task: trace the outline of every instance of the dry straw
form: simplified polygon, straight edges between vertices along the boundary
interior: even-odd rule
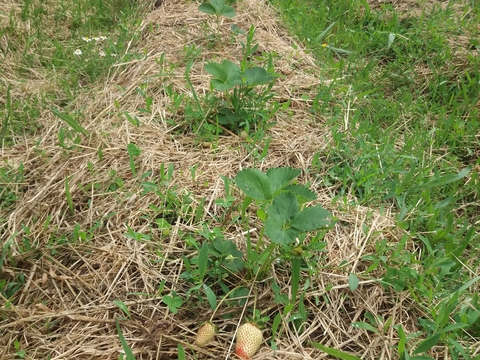
[[[25,284],[13,303],[0,309],[0,359],[16,359],[14,343],[17,339],[30,359],[117,359],[122,350],[113,319],[123,315],[113,301],[120,298],[127,306],[132,318],[121,323],[122,332],[137,359],[177,359],[177,343],[186,347],[189,359],[224,359],[235,329],[236,319],[225,321],[215,320],[221,331],[213,344],[205,349],[195,348],[196,358],[188,348],[194,343],[196,330],[209,316],[209,310],[185,307],[173,316],[156,292],[160,283],[182,295],[189,289],[179,276],[184,270],[182,256],[192,256],[177,232],[194,232],[203,225],[179,218],[168,237],[154,229],[151,242],[139,242],[124,236],[128,226],[138,233],[147,233],[151,227],[144,217],[149,215],[149,205],[163,206],[162,200],[152,194],[142,195],[137,179],[131,177],[126,145],[133,141],[142,151],[137,163],[139,175],[149,171],[158,179],[160,165],[173,163],[175,168],[172,184],[196,199],[205,198],[205,221],[213,221],[213,216],[223,210],[214,204],[214,200],[223,195],[222,175],[233,177],[239,169],[252,166],[254,160],[241,145],[242,139],[235,136],[221,136],[216,149],[195,142],[192,134],[176,135],[166,122],[168,103],[155,59],[162,55],[177,67],[169,80],[177,90],[190,95],[184,77],[184,45],[193,44],[206,50],[205,25],[215,27],[215,22],[197,10],[198,3],[176,0],[165,0],[162,6],[146,15],[141,27],[142,40],[130,51],[145,52],[146,58],[114,66],[103,84],[80,94],[70,107],[81,109],[85,116],[82,125],[91,133],[75,151],[65,154],[58,145],[59,120],[47,111],[42,117],[43,128],[35,137],[15,146],[2,149],[2,159],[14,166],[25,165],[24,193],[13,212],[0,215],[7,220],[0,230],[1,241],[6,242],[13,233],[15,266],[7,260],[1,275],[10,281],[20,272],[25,274]],[[353,294],[348,288],[348,272],[361,273],[366,267],[359,258],[374,251],[376,241],[383,239],[396,243],[400,235],[394,228],[394,216],[387,210],[382,214],[373,209],[330,203],[334,189],[321,184],[321,178],[304,172],[301,181],[310,181],[319,192],[319,202],[341,220],[327,236],[328,249],[320,272],[304,298],[310,312],[305,332],[298,334],[285,326],[277,340],[278,351],[263,347],[254,359],[319,359],[327,357],[309,344],[313,341],[354,353],[364,359],[393,359],[396,334],[390,327],[385,333],[376,334],[352,328],[351,323],[360,320],[366,311],[392,319],[392,324],[401,324],[407,332],[415,331],[417,312],[407,297],[386,292],[376,281],[363,281]],[[312,99],[318,86],[329,83],[311,57],[290,37],[279,23],[276,13],[262,0],[243,0],[237,8],[236,24],[245,30],[254,24],[260,51],[277,53],[276,70],[281,76],[274,89],[277,98],[292,101],[289,116],[281,112],[275,120],[279,123],[269,131],[272,139],[268,155],[258,166],[263,170],[286,165],[307,170],[314,155],[330,146],[330,133],[322,116],[309,113],[306,97]],[[193,64],[191,78],[198,95],[208,91],[209,79],[203,68],[206,61],[226,58],[236,61],[242,56],[239,42],[222,41],[218,47],[203,51],[203,58]],[[154,99],[153,113],[140,118],[141,126],[137,128],[120,116],[114,106],[117,100],[122,110],[135,115],[145,101],[134,90],[147,80]],[[113,214],[90,241],[59,244],[48,248],[49,240],[72,232],[77,224],[87,230],[107,214]],[[95,191],[79,188],[78,183],[108,184],[111,170],[126,181],[122,191]],[[259,284],[257,307],[273,317],[280,309],[273,300],[271,291]],[[22,225],[30,228],[33,251],[21,253],[17,251],[24,235]],[[71,216],[65,197],[65,179],[68,175],[75,209]],[[225,235],[244,248],[241,228],[231,227]],[[283,273],[273,272],[273,276],[288,294],[289,278]],[[230,19],[222,19],[219,30],[222,37],[229,38]],[[196,182],[191,179],[189,168],[198,165]],[[348,263],[341,272],[337,267],[345,259]],[[48,80],[38,77],[38,82],[48,87]],[[97,157],[101,147],[104,159]],[[143,292],[152,296],[131,295]]]

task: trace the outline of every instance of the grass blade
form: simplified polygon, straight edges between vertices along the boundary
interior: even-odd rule
[[[415,354],[422,353],[427,351],[437,344],[440,339],[441,335],[442,334],[438,333],[422,341],[414,351],[413,354]]]
[[[60,112],[59,110],[55,108],[51,108],[51,111],[58,117],[62,120],[66,122],[70,127],[76,131],[84,134],[88,134],[87,130],[82,127],[70,114]]]
[[[178,353],[178,360],[185,360],[186,358],[185,351],[182,345],[180,344],[177,345]]]
[[[335,24],[335,22],[332,22],[326,29],[319,34],[315,40],[316,42],[320,42],[328,33],[333,27]]]
[[[121,309],[125,315],[129,318],[131,317],[131,315],[128,308],[125,303],[120,300],[114,300],[113,303]]]
[[[291,261],[292,263],[291,285],[291,291],[292,297],[291,301],[292,305],[294,303],[298,293],[298,289],[300,280],[300,258],[298,257],[293,257]]]
[[[119,319],[116,319],[116,327],[118,335],[120,339],[121,344],[126,356],[126,359],[129,360],[136,360],[134,355],[132,351],[128,345],[124,337],[119,325]]]
[[[74,212],[73,202],[70,190],[69,182],[73,176],[70,176],[65,179],[65,190],[68,207],[71,214],[75,213]]]
[[[199,281],[203,281],[204,277],[206,273],[208,262],[208,243],[205,241],[202,245],[202,246],[199,253],[198,261]]]
[[[315,342],[311,344],[316,348],[330,355],[343,360],[360,360],[362,359],[353,355],[333,348],[323,346],[323,345]]]
[[[442,176],[438,178],[435,178],[423,184],[416,187],[418,189],[430,188],[433,187],[441,185],[446,185],[457,181],[460,180],[469,174],[472,168],[466,167],[456,174],[450,174]]]

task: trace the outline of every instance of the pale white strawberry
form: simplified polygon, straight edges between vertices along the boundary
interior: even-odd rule
[[[242,359],[250,359],[257,351],[263,341],[263,336],[262,332],[258,327],[251,323],[245,323],[239,327],[236,336],[236,349],[235,353]]]
[[[202,347],[206,345],[211,341],[214,339],[216,332],[216,328],[214,324],[210,322],[207,322],[201,326],[196,335],[195,345]]]

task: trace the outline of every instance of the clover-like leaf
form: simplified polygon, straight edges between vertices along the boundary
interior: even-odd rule
[[[127,149],[129,156],[133,157],[134,156],[139,156],[141,154],[141,150],[133,143],[129,143],[127,146]]]
[[[215,89],[221,91],[227,90],[233,87],[238,84],[242,83],[240,72],[240,67],[229,60],[225,60],[221,63],[212,62],[205,65],[205,70],[215,78],[211,80],[211,86]]]
[[[239,116],[234,112],[231,109],[225,108],[218,110],[217,117],[219,124],[223,125],[234,124],[238,124],[241,120],[240,116]]]
[[[213,246],[217,252],[223,256],[228,256],[230,255],[234,257],[243,257],[243,252],[239,251],[236,245],[236,244],[229,240],[226,240],[217,238],[213,242]]]
[[[235,34],[240,34],[242,35],[246,33],[246,31],[245,31],[240,28],[235,24],[232,24],[230,30],[231,28],[231,31]]]
[[[355,291],[358,287],[359,283],[359,278],[354,274],[349,274],[349,279],[348,277],[349,283],[349,287],[351,291]]]

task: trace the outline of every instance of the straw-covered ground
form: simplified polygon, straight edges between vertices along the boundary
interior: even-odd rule
[[[3,261],[1,279],[22,283],[21,289],[0,311],[0,359],[17,359],[17,343],[29,359],[116,359],[123,351],[114,320],[126,316],[114,301],[119,300],[127,306],[131,317],[120,322],[122,333],[137,359],[178,359],[178,343],[185,347],[187,359],[217,359],[236,358],[231,349],[235,330],[240,320],[242,307],[221,309],[213,320],[219,328],[219,334],[211,345],[201,349],[193,345],[197,328],[211,316],[210,306],[185,298],[189,285],[179,276],[185,271],[184,260],[197,252],[185,242],[185,233],[200,242],[199,229],[223,225],[214,219],[226,212],[214,202],[225,195],[222,176],[233,178],[240,169],[255,166],[264,171],[272,167],[289,166],[302,169],[301,183],[309,183],[318,194],[318,201],[339,220],[325,236],[328,246],[320,261],[317,276],[312,278],[304,299],[308,315],[304,331],[297,334],[284,318],[276,337],[277,351],[269,348],[271,332],[267,327],[264,331],[265,341],[254,359],[321,359],[329,356],[310,345],[315,342],[355,354],[363,359],[394,359],[398,337],[391,324],[401,324],[406,333],[415,333],[420,311],[408,297],[385,289],[375,278],[381,274],[370,273],[353,293],[348,287],[348,273],[362,274],[366,267],[361,258],[374,251],[377,241],[398,242],[403,232],[395,228],[394,214],[388,209],[372,209],[331,202],[336,189],[321,185],[322,174],[306,171],[318,152],[322,161],[331,140],[323,118],[308,111],[308,99],[314,98],[316,85],[330,83],[322,75],[322,71],[281,26],[274,11],[264,1],[244,0],[237,8],[236,24],[243,30],[255,25],[259,52],[276,52],[275,69],[280,75],[274,87],[276,101],[292,101],[288,112],[279,112],[274,120],[278,123],[268,130],[271,140],[266,157],[259,163],[248,150],[242,137],[225,133],[214,143],[199,142],[191,132],[180,133],[171,122],[170,101],[163,88],[169,84],[189,98],[192,94],[185,81],[185,44],[208,48],[206,34],[213,28],[224,40],[204,52],[193,64],[190,77],[198,95],[208,92],[210,78],[203,69],[206,61],[227,59],[239,61],[242,49],[238,41],[230,41],[229,30],[232,20],[222,19],[218,30],[214,20],[198,11],[198,3],[179,0],[167,0],[145,16],[139,30],[141,40],[131,50],[145,55],[141,58],[113,66],[103,84],[79,93],[70,109],[79,110],[84,116],[79,122],[88,132],[79,145],[67,150],[60,148],[58,134],[63,123],[52,112],[45,110],[41,117],[41,127],[34,137],[2,149],[2,158],[13,167],[23,164],[25,177],[16,190],[21,197],[12,211],[1,214],[0,240],[12,251]],[[265,281],[253,285],[257,308],[272,319],[284,310]],[[154,193],[145,191],[144,182],[156,183],[161,191],[175,193],[177,207],[170,215],[171,229],[166,233],[152,225],[162,214],[156,211],[173,205]],[[11,83],[11,97],[38,92],[52,85],[39,74],[32,74],[31,81],[20,86],[7,71],[4,81]],[[390,320],[378,333],[352,327],[367,312]],[[223,227],[225,237],[234,241],[240,250],[245,248],[245,235],[241,226],[233,223]],[[162,301],[162,296],[173,291],[185,301],[177,313],[172,313]],[[288,272],[272,266],[271,275],[288,295],[290,286]],[[142,85],[153,98],[153,111],[149,114],[138,112],[146,100],[135,90]],[[138,176],[132,176],[127,146],[134,142],[142,153],[134,160]],[[161,164],[174,166],[172,178],[161,181]],[[251,225],[253,238],[257,237],[260,221],[252,214]],[[141,125],[136,127],[123,116],[125,112],[137,115]],[[70,211],[66,188],[67,177],[74,210]],[[437,347],[431,354],[441,360],[443,348]],[[175,65],[172,73],[165,73],[166,63]],[[163,54],[166,61],[162,65],[157,61]],[[196,177],[192,178],[191,169],[196,166]],[[406,246],[416,251],[414,244],[407,242]],[[160,294],[158,288],[163,281],[165,286]],[[146,235],[137,240],[132,234]],[[230,313],[230,320],[221,316]]]

